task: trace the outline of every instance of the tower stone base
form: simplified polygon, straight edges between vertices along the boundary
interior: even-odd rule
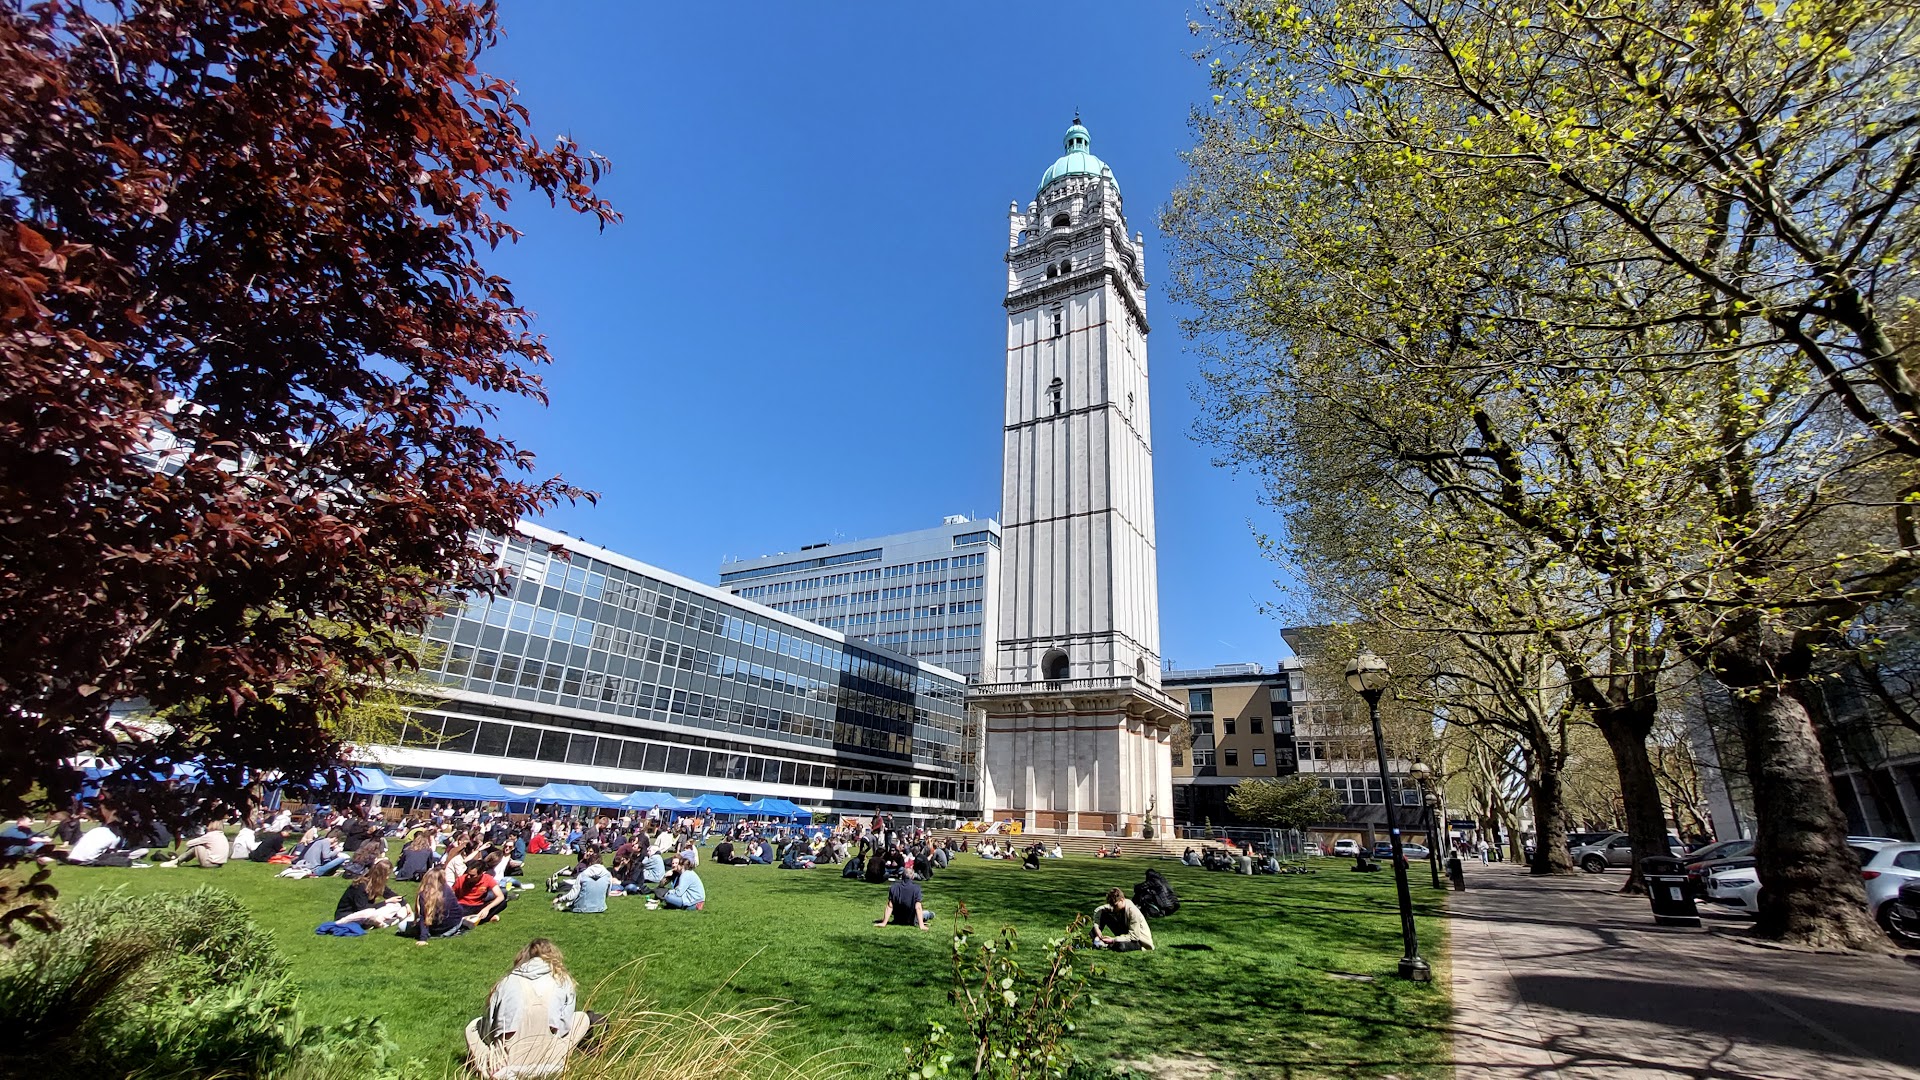
[[[975,685],[969,692],[969,705],[985,713],[984,751],[979,773],[982,814],[993,820],[1017,819],[1027,831],[1140,837],[1148,824],[1161,836],[1170,836],[1173,810],[1169,735],[1183,711],[1157,687],[1131,677]]]

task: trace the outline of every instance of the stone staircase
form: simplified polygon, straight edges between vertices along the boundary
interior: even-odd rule
[[[1118,847],[1123,856],[1137,858],[1178,858],[1188,845],[1200,850],[1213,842],[1156,839],[1149,840],[1137,837],[1112,837],[1039,831],[1017,834],[964,832],[957,830],[937,830],[934,835],[950,841],[965,840],[971,848],[986,840],[1011,842],[1016,851],[1023,851],[1037,839],[1051,847],[1057,841],[1065,854],[1074,857],[1092,858],[1097,849]]]

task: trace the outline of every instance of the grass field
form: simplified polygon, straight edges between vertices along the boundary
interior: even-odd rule
[[[313,1017],[382,1016],[407,1053],[454,1072],[463,1046],[460,1032],[519,948],[534,935],[555,939],[595,1009],[612,1007],[641,957],[640,988],[665,1010],[690,1008],[712,993],[724,1005],[783,1003],[782,1057],[796,1062],[814,1055],[862,1064],[861,1074],[878,1074],[902,1064],[902,1046],[918,1039],[928,1020],[949,1018],[950,933],[956,903],[966,902],[979,932],[1014,925],[1036,961],[1046,941],[1116,884],[1130,892],[1149,864],[1160,868],[1184,902],[1179,914],[1153,923],[1158,951],[1108,957],[1072,1046],[1083,1061],[1209,1061],[1231,1075],[1306,1077],[1445,1076],[1449,1008],[1441,985],[1411,986],[1392,977],[1400,940],[1391,874],[1348,874],[1340,862],[1315,875],[1246,878],[1146,860],[1049,862],[1037,873],[967,855],[925,885],[928,907],[940,915],[930,932],[873,927],[885,894],[881,887],[840,879],[837,869],[787,873],[765,866],[702,866],[710,898],[705,912],[648,911],[637,898],[610,899],[608,913],[584,916],[554,913],[543,890],[521,891],[499,924],[419,948],[386,932],[345,939],[316,936],[345,886],[340,880],[277,880],[274,868],[238,862],[219,870],[60,868],[54,882],[67,896],[94,889],[183,890],[213,882],[239,896],[277,938],[302,981],[304,1009]],[[1438,953],[1437,893],[1415,880],[1423,952]],[[534,858],[527,880],[542,880],[562,860]]]

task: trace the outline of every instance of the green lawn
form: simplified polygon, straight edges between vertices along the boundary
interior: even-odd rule
[[[785,873],[770,867],[702,866],[710,898],[705,912],[647,911],[638,899],[613,899],[606,915],[578,916],[553,913],[543,890],[521,892],[499,924],[421,948],[383,932],[347,940],[313,935],[345,887],[338,880],[278,880],[269,867],[237,862],[221,870],[61,868],[53,880],[65,894],[118,885],[140,892],[216,883],[239,896],[281,943],[302,982],[304,1007],[314,1016],[381,1015],[407,1052],[453,1068],[463,1044],[459,1032],[528,938],[545,935],[559,943],[583,988],[594,987],[636,958],[645,958],[641,985],[664,1009],[690,1008],[722,984],[721,1002],[791,1003],[782,1056],[795,1062],[816,1053],[890,1070],[929,1020],[948,1017],[949,932],[956,903],[967,903],[978,931],[1017,926],[1033,957],[1078,912],[1091,911],[1111,884],[1130,891],[1149,864],[1160,867],[1184,903],[1178,915],[1154,923],[1157,952],[1111,956],[1072,1045],[1083,1060],[1205,1058],[1235,1074],[1299,1077],[1445,1076],[1449,1006],[1440,985],[1410,986],[1391,976],[1400,948],[1391,874],[1352,874],[1330,859],[1319,874],[1248,878],[1202,871],[1170,861],[1069,859],[1034,872],[968,855],[925,885],[928,907],[940,914],[931,932],[872,927],[885,895],[880,887],[840,879],[837,869]],[[1437,893],[1415,878],[1423,951],[1433,956],[1441,942]],[[528,880],[541,880],[561,860],[535,857]]]

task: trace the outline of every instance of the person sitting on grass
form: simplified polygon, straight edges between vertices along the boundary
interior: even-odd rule
[[[577,991],[558,947],[546,938],[535,938],[520,951],[509,974],[498,982],[490,994],[485,1015],[470,1022],[465,1033],[473,1072],[487,1080],[555,1076],[564,1071],[569,1054],[586,1039],[596,1018],[575,1006]]]
[[[275,830],[269,829],[259,833],[256,845],[246,856],[249,862],[267,863],[278,857],[285,859],[286,842],[290,837],[290,830],[286,829]]]
[[[881,927],[889,925],[912,925],[924,932],[934,915],[924,908],[921,886],[910,878],[903,877],[891,884],[881,919],[875,922],[874,926]]]
[[[173,867],[183,864],[203,868],[220,868],[229,860],[231,849],[230,843],[223,830],[215,823],[204,828],[199,835],[186,843],[177,856],[158,864],[162,866]]]
[[[497,921],[501,910],[507,902],[506,895],[488,868],[491,861],[484,854],[475,858],[453,885],[456,900],[464,917],[470,925],[476,926],[484,922]]]
[[[384,841],[379,839],[364,839],[353,851],[353,855],[339,868],[343,878],[356,879],[364,875],[371,867],[373,863],[386,858],[386,846]]]
[[[405,898],[388,887],[393,867],[386,859],[378,859],[366,871],[351,882],[336,905],[334,923],[353,923],[382,928],[398,923],[407,913]]]
[[[1118,887],[1109,890],[1106,903],[1094,911],[1093,944],[1097,948],[1119,952],[1154,949],[1152,933],[1145,915],[1139,908],[1128,900]]]
[[[453,936],[464,932],[469,928],[446,873],[441,867],[432,867],[425,873],[407,921],[402,923],[401,934],[414,938],[417,945],[425,945],[429,938]]]
[[[52,840],[46,836],[37,834],[33,828],[34,820],[31,815],[22,815],[8,828],[0,831],[0,859],[13,860],[32,858],[40,859],[43,863],[49,860],[47,854],[52,848]]]
[[[339,849],[340,834],[336,831],[329,831],[314,838],[298,856],[293,867],[305,871],[309,876],[320,877],[331,873],[347,862],[347,856]]]
[[[418,881],[422,879],[426,871],[435,861],[433,846],[434,835],[432,828],[421,828],[413,833],[403,846],[394,876],[399,881]]]
[[[1202,860],[1200,855],[1193,847],[1189,846],[1185,850],[1182,856],[1181,861],[1186,865],[1196,867],[1202,866]]]
[[[240,822],[239,828],[229,844],[229,858],[235,860],[249,860],[252,853],[259,845],[259,836],[256,828],[257,818],[251,816]]]
[[[722,840],[714,849],[712,853],[712,862],[721,865],[744,865],[750,862],[750,858],[739,856],[736,852],[735,846],[731,840]]]
[[[576,913],[604,913],[613,877],[602,863],[602,855],[595,851],[586,854],[572,879],[572,883],[568,891],[556,898],[552,905],[556,911],[566,911]]]
[[[1040,861],[1045,851],[1043,843],[1035,842],[1025,853],[1022,864],[1022,870],[1038,870],[1040,866]]]
[[[669,908],[688,910],[704,910],[705,893],[704,886],[699,877],[682,855],[676,855],[673,860],[671,870],[658,890],[658,898],[663,905]]]
[[[1148,868],[1145,878],[1134,890],[1132,903],[1149,919],[1166,917],[1179,911],[1180,902],[1166,879],[1156,869]]]
[[[99,824],[83,833],[71,846],[64,859],[69,865],[129,867],[131,859],[119,851],[121,840],[112,811],[104,806],[96,809]]]

